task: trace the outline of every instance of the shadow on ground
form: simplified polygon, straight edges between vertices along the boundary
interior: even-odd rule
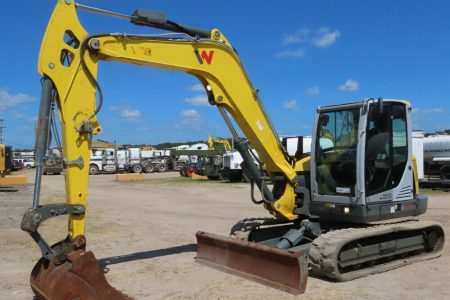
[[[133,261],[148,259],[170,255],[178,254],[188,252],[197,252],[197,244],[187,244],[185,245],[178,246],[162,249],[152,250],[140,252],[133,253],[129,254],[98,259],[98,262],[102,268],[105,274],[109,271],[108,265],[111,265]]]

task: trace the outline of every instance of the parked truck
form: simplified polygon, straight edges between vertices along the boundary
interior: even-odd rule
[[[219,172],[223,167],[223,155],[230,152],[232,149],[231,143],[228,139],[216,137],[208,136],[208,144],[209,150],[220,151],[214,154],[207,154],[199,156],[196,164],[195,165],[194,172],[199,175],[209,177],[207,178],[211,180],[215,180],[220,178]]]
[[[188,177],[194,172],[199,175],[206,176],[211,179],[218,179],[219,174],[218,173],[222,165],[222,156],[228,151],[223,149],[219,150],[215,150],[201,149],[197,150],[189,149],[184,150],[171,150],[171,157],[173,161],[175,171],[179,169],[180,175]]]
[[[141,164],[144,172],[146,173],[159,172],[165,172],[171,170],[177,170],[177,165],[176,163],[170,155],[170,150],[163,150],[159,155],[155,155],[150,157],[144,158],[141,160]]]
[[[245,172],[243,171],[242,166],[243,159],[241,155],[238,151],[234,150],[227,153],[223,155],[223,166],[219,173],[220,179],[224,180],[228,180],[233,182],[242,181],[242,180],[247,181]],[[285,137],[281,137],[281,141],[287,152],[290,156],[294,157],[297,155],[303,156],[311,151],[311,136],[289,136]],[[252,150],[255,162],[258,163],[258,155],[256,151]]]
[[[155,150],[150,150],[144,151],[138,148],[131,148],[124,150],[117,150],[113,148],[106,148],[104,149],[91,151],[89,174],[93,175],[101,173],[110,173],[125,172],[140,173],[147,170],[151,159],[155,157],[159,157],[165,153],[158,152]]]
[[[43,174],[46,175],[48,174],[59,175],[63,172],[64,168],[64,161],[61,150],[57,148],[51,148],[53,149],[48,149],[46,155],[44,162]]]
[[[223,155],[223,162],[222,167],[219,172],[220,180],[228,180],[233,182],[240,181],[244,178],[244,174],[241,165],[243,161],[242,155],[237,150],[233,150]],[[256,152],[252,152],[256,155]]]
[[[223,153],[213,155],[209,155],[199,156],[196,163],[194,167],[194,172],[199,175],[209,177],[207,178],[211,180],[215,180],[220,178],[219,173],[223,166],[223,156],[228,151],[224,150],[216,150],[219,151],[223,151]]]
[[[439,176],[443,180],[450,180],[450,135],[435,135],[433,136],[425,137],[423,141],[424,157],[424,167],[425,175],[430,175]]]
[[[117,153],[115,149],[111,148],[99,149],[101,150],[93,149],[91,152],[90,156],[90,160],[89,175],[95,175],[101,173],[115,173],[119,170],[117,162]]]

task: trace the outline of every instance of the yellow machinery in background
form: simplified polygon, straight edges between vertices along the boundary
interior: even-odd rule
[[[216,137],[208,136],[208,140],[207,143],[210,150],[221,150],[214,144],[218,144],[222,145],[223,149],[228,151],[232,149],[232,147],[228,139],[220,138]]]
[[[93,140],[91,146],[93,148],[101,148],[99,149],[110,148],[117,149],[117,145],[115,143],[101,140],[96,139],[98,140]]]
[[[6,158],[6,146],[2,144],[0,144],[0,175],[2,178],[5,174],[7,169],[6,163],[7,165]]]
[[[27,177],[23,175],[7,175],[13,168],[13,158],[12,147],[4,144],[0,144],[0,186],[6,186],[6,188],[1,190],[0,191],[16,191],[15,187],[11,189],[7,186],[16,185],[22,185],[27,184]]]
[[[157,150],[157,148],[152,146],[145,146],[140,149],[143,151],[150,151]]]

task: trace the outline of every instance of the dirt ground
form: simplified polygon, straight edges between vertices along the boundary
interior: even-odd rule
[[[141,182],[117,182],[114,175],[103,175],[91,176],[87,217],[87,233],[88,249],[93,250],[98,260],[105,267],[107,280],[115,287],[138,299],[358,299],[450,299],[450,247],[448,241],[440,258],[418,263],[384,273],[342,283],[336,283],[310,277],[305,294],[295,297],[283,292],[206,267],[195,263],[195,232],[200,230],[227,235],[232,225],[242,218],[269,216],[263,207],[252,204],[249,197],[249,185],[241,183],[200,182],[181,177],[176,173],[154,173],[145,175],[145,180]],[[29,184],[15,193],[0,193],[0,299],[33,299],[29,284],[29,273],[41,254],[31,238],[19,228],[23,213],[32,203],[33,185]],[[450,193],[431,192],[428,211],[420,219],[440,222],[446,232],[450,232]],[[64,175],[46,175],[43,180],[42,198],[45,203],[64,202]],[[67,222],[64,216],[46,221],[40,230],[44,237],[53,244],[67,235]],[[34,170],[27,170],[22,172],[29,177],[29,183],[33,182]]]

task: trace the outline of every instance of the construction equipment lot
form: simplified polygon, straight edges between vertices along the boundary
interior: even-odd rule
[[[137,299],[289,299],[294,297],[289,294],[234,276],[194,263],[196,248],[195,234],[199,229],[227,236],[230,229],[238,220],[250,217],[268,217],[267,211],[261,206],[256,206],[249,200],[250,186],[244,183],[222,183],[211,181],[195,181],[180,176],[177,172],[145,174],[143,182],[117,182],[114,175],[99,175],[90,177],[89,202],[87,213],[87,250],[94,250],[110,284]],[[313,277],[309,277],[306,293],[295,298],[302,299],[450,299],[449,273],[450,265],[450,247],[447,242],[440,258],[417,263],[384,273],[347,282],[335,283]],[[33,299],[33,294],[29,285],[29,272],[41,255],[37,246],[26,233],[20,230],[20,224],[24,211],[32,204],[34,170],[23,170],[20,174],[27,174],[30,184],[19,188],[18,193],[0,193],[0,248],[2,255],[0,262],[0,299]],[[430,191],[428,212],[417,218],[439,222],[448,234],[450,226],[450,193]],[[64,175],[49,175],[43,178],[41,204],[64,202]],[[51,218],[40,227],[40,231],[50,243],[57,242],[67,234],[67,217]]]

